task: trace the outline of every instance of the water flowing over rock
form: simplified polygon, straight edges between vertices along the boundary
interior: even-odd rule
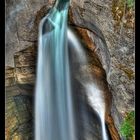
[[[77,86],[73,89],[74,91],[72,92],[77,94],[74,94],[75,98],[77,104],[75,105],[78,113],[78,110],[82,110],[81,111],[77,117],[78,120],[77,121],[80,126],[78,127],[81,128],[79,132],[79,138],[83,138],[85,139],[89,137],[95,138],[97,136],[97,140],[101,139],[97,135],[97,133],[101,133],[100,128],[100,122],[95,112],[93,112],[93,109],[86,103],[88,103],[86,98],[85,95],[85,91],[80,83],[75,79],[73,79],[72,83]],[[32,72],[32,77],[33,77],[30,81],[29,78],[21,78],[20,74],[16,74],[16,71],[15,71],[15,74],[12,76],[15,81],[13,84],[18,84],[18,88],[19,87],[21,92],[31,95],[33,94],[33,87],[32,85],[34,81],[31,80],[35,78],[35,74],[31,69],[33,64],[36,64],[36,52],[37,50],[32,46],[18,53],[16,53],[14,58],[16,59],[15,64],[16,62],[15,66],[19,66],[24,68],[25,63],[28,67],[28,72],[25,73],[29,76]],[[72,73],[75,75],[79,75],[81,70],[86,70],[85,67],[90,73],[91,71],[95,77],[96,74],[96,78],[99,83],[97,84],[102,85],[100,88],[106,90],[105,94],[109,95],[108,94],[108,89],[105,77],[105,71],[104,71],[100,62],[96,54],[92,52],[88,49],[85,49],[85,51],[88,57],[89,62],[87,63],[90,63],[86,66],[78,68],[77,66],[79,65],[77,61],[71,62],[75,64],[70,66],[73,71]],[[29,59],[24,59],[24,64],[21,60],[22,63],[19,65],[20,60],[18,56],[18,54],[22,54],[22,59],[24,55],[25,56],[28,58],[29,55],[31,60],[33,59],[35,60],[31,63],[27,60]],[[109,130],[111,127],[111,131],[114,130],[113,132],[116,138],[116,131],[113,125],[115,123],[109,122],[108,122]],[[11,118],[9,116],[6,120],[6,123],[9,124],[8,120]],[[11,68],[11,73],[15,70],[16,70],[16,68]],[[7,127],[6,130],[9,129],[7,130],[11,131],[9,127]],[[10,92],[6,93],[6,94],[11,96],[10,93]],[[15,132],[18,135],[19,132],[15,130]],[[6,71],[9,71],[10,68],[8,67]],[[16,92],[11,89],[10,88],[11,92],[12,92]],[[108,96],[107,98],[107,102],[109,103]],[[27,52],[31,52],[32,50],[32,55],[29,53]],[[28,96],[24,99],[28,100]],[[32,91],[29,92],[29,89],[32,89]],[[85,128],[84,127],[85,125],[89,126]],[[32,108],[32,104],[30,104],[31,109]],[[71,54],[75,56],[75,54],[71,53]],[[9,105],[11,104],[7,104],[7,108]],[[7,112],[8,115],[11,112]],[[73,60],[78,60],[76,59],[70,59]],[[27,123],[28,125],[28,121],[24,123]],[[33,129],[30,129],[30,133],[31,131]],[[107,108],[109,109],[109,105]],[[32,122],[30,122],[31,124],[32,126]],[[24,134],[22,131],[21,134],[23,133],[24,136]],[[74,68],[72,67],[73,65],[74,67]],[[80,132],[84,131],[83,132],[83,133]],[[76,57],[71,57],[74,58]],[[31,88],[26,88],[29,87]],[[83,115],[86,114],[88,115]],[[84,138],[83,136],[84,134]]]
[[[93,38],[93,42],[95,42],[93,37],[94,29],[92,26],[92,23],[96,24],[103,33],[110,53],[110,59],[111,63],[109,72],[108,77],[109,86],[113,96],[112,106],[112,110],[111,113],[114,119],[114,122],[119,132],[121,122],[122,122],[124,117],[126,113],[132,110],[134,110],[134,90],[135,92],[134,79],[135,75],[134,68],[135,55],[134,54],[134,22],[129,22],[129,20],[134,20],[134,12],[132,9],[128,10],[123,6],[122,13],[122,19],[119,20],[119,25],[116,24],[117,20],[116,21],[117,13],[117,12],[113,12],[115,8],[119,8],[119,3],[114,0],[107,0],[103,1],[99,0],[90,1],[84,0],[81,2],[74,0],[71,3],[70,16],[70,20],[74,25],[82,27],[90,30],[88,34],[89,38]],[[107,57],[105,49],[99,48],[98,48],[96,52],[99,56],[102,55],[102,57],[99,57],[103,65],[107,65],[107,61],[109,57]],[[126,25],[131,24],[131,27]],[[123,11],[127,11],[124,14]],[[129,16],[131,18],[128,18],[128,14]],[[131,13],[128,12],[131,10]],[[126,21],[126,24],[123,22]],[[118,11],[119,14],[119,9]]]
[[[88,54],[95,52],[93,56],[95,60],[99,58],[100,64],[96,61],[91,65],[88,66],[90,72],[92,70],[101,81],[101,85],[106,85],[107,81],[102,79],[106,79],[105,72],[102,68],[103,66],[107,66],[109,61],[111,61],[110,70],[107,76],[110,90],[113,96],[111,111],[112,118],[110,115],[106,117],[106,122],[109,130],[112,135],[112,139],[116,140],[120,139],[118,135],[114,126],[114,123],[118,131],[121,123],[126,113],[134,109],[134,54],[134,31],[133,26],[128,26],[129,22],[124,23],[125,26],[122,25],[123,21],[122,21],[120,25],[117,25],[116,20],[117,15],[111,12],[117,7],[117,2],[114,7],[114,0],[104,0],[106,1],[98,0],[91,1],[85,0],[72,0],[70,5],[69,18],[69,24],[78,28],[80,34],[81,38],[85,39],[87,43],[86,47],[89,48]],[[11,86],[19,84],[21,89],[25,87],[20,84],[27,84],[31,85],[34,84],[36,75],[36,62],[37,46],[38,26],[41,19],[47,14],[49,10],[52,6],[54,1],[49,0],[47,1],[41,1],[31,0],[27,1],[11,0],[6,0],[6,66],[8,66],[6,70],[6,86]],[[105,38],[110,54],[110,60],[108,59],[107,50],[106,48],[98,48],[96,45],[95,34],[94,30],[95,28],[91,26],[91,23],[95,23],[99,28],[102,32]],[[26,134],[22,131],[17,131],[17,129],[14,129],[17,134],[9,133],[12,129],[8,120],[12,118],[9,114],[9,110],[6,115],[7,116],[6,121],[8,125],[6,125],[6,136],[10,135],[9,140],[12,136],[16,139],[22,137],[20,133]],[[7,95],[12,93],[14,89],[10,88],[11,91],[6,93]],[[125,14],[123,19],[126,17],[130,16],[129,14]],[[90,134],[92,133],[89,126],[88,129]],[[90,62],[94,62],[92,57]],[[7,102],[7,107],[11,105]],[[17,127],[18,127],[19,123],[16,123]],[[80,89],[78,86],[76,90]],[[28,96],[24,99],[27,100]],[[80,96],[78,93],[78,97]],[[33,105],[29,105],[30,107]],[[29,131],[31,132],[31,128]],[[28,94],[28,88],[27,91]]]
[[[58,139],[65,140],[76,140],[75,129],[75,122],[73,108],[73,101],[71,89],[71,82],[70,77],[69,66],[67,38],[67,21],[69,2],[68,0],[58,0],[55,5],[45,17],[41,20],[39,28],[39,48],[38,52],[37,73],[36,87],[35,102],[35,140],[54,140]]]

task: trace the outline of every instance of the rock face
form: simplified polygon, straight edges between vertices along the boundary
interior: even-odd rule
[[[92,26],[93,23],[97,25],[102,32],[105,38],[110,54],[110,58],[106,55],[107,53],[102,53],[105,52],[104,48],[99,48],[100,51],[103,57],[104,58],[100,60],[106,59],[106,63],[109,58],[111,60],[110,71],[108,76],[108,80],[113,97],[112,106],[112,115],[114,119],[115,124],[118,130],[119,130],[120,125],[126,113],[134,109],[134,54],[134,21],[133,23],[134,17],[134,12],[132,9],[128,9],[126,6],[121,4],[125,4],[124,3],[113,0],[103,0],[105,1],[99,0],[90,0],[92,1],[85,0],[79,1],[73,0],[71,3],[71,15],[73,19],[74,25],[77,25],[88,29],[93,32],[95,31],[93,25]],[[88,34],[91,38],[92,34]],[[116,11],[113,10],[116,9]],[[125,13],[123,12],[126,11]]]
[[[22,89],[16,85],[12,85],[14,86],[10,86],[6,87],[6,98],[5,119],[5,134],[6,140],[29,140],[33,139],[33,118],[32,98],[32,90],[31,92],[32,86],[30,85],[31,86],[25,85],[22,88]]]
[[[34,110],[33,102],[34,96],[33,97],[34,90],[35,72],[35,68],[32,68],[33,66],[35,67],[35,60],[37,60],[33,57],[35,56],[34,47],[28,47],[28,49],[26,49],[20,52],[16,53],[14,57],[15,63],[15,67],[6,67],[5,72],[6,70],[6,80],[5,82],[6,90],[5,94],[6,98],[5,119],[5,132],[6,140],[32,140],[34,136],[34,130],[33,126],[34,114],[33,110]]]
[[[5,86],[11,86],[15,84],[15,69],[12,67],[8,67],[10,66],[6,67],[5,72],[6,72],[5,75]]]
[[[75,102],[78,102],[78,100],[86,100],[86,102],[89,106],[90,105],[88,100],[87,102],[87,99],[83,99],[83,98],[87,97],[85,89],[82,85],[81,83],[85,80],[87,83],[93,78],[94,80],[95,85],[97,85],[102,92],[103,95],[105,99],[106,105],[106,123],[109,130],[110,138],[108,139],[116,140],[120,140],[120,136],[119,136],[117,131],[114,125],[114,122],[110,113],[111,109],[111,101],[112,97],[108,87],[108,83],[107,83],[105,70],[104,70],[99,58],[97,54],[96,53],[96,46],[92,43],[91,42],[91,38],[88,37],[87,30],[79,28],[80,27],[73,27],[73,29],[77,35],[78,38],[80,38],[83,48],[82,48],[87,58],[87,62],[82,64],[79,63],[79,58],[78,54],[73,50],[74,46],[73,47],[69,47],[70,49],[70,61],[71,73],[73,74],[70,76],[75,78],[72,81],[72,82],[74,86],[72,87],[75,87],[73,93],[79,95],[76,95],[77,101]],[[84,121],[80,123],[83,123],[85,126],[86,121]],[[88,127],[93,130],[95,129],[90,126]],[[80,109],[78,110],[82,110],[82,107],[80,107],[81,103],[79,106]],[[94,135],[90,138],[92,139],[93,138],[94,140]],[[90,78],[88,74],[92,74],[90,76]],[[79,54],[82,55],[83,55],[84,58],[84,54]],[[83,101],[79,101],[80,103]],[[80,58],[81,60],[82,58],[82,57]],[[86,81],[85,79],[86,79],[88,80]],[[87,114],[89,113],[84,113]]]
[[[69,18],[69,24],[78,27],[82,27],[79,31],[84,39],[88,42],[87,46],[91,51],[95,51],[99,58],[106,72],[109,70],[109,74],[107,76],[108,81],[110,90],[113,96],[111,114],[113,118],[116,128],[119,130],[120,125],[126,113],[134,109],[134,71],[134,35],[133,10],[129,9],[124,10],[126,5],[120,4],[115,0],[76,0],[72,0],[70,5]],[[12,86],[16,84],[33,84],[35,81],[35,69],[36,61],[37,45],[38,27],[40,19],[45,15],[46,15],[49,9],[53,4],[54,1],[51,0],[47,1],[41,1],[31,0],[27,1],[11,0],[6,0],[6,66],[8,66],[6,72],[6,86]],[[95,40],[95,34],[102,38],[103,35],[107,43],[108,48],[100,47],[97,46],[97,40]],[[107,119],[107,124],[113,124],[110,118]],[[115,132],[114,139],[119,139],[119,136],[116,137],[117,134]],[[16,136],[12,139],[20,139],[21,136]],[[100,30],[98,30],[94,25],[98,26]],[[114,127],[110,132],[112,131],[114,134]],[[122,11],[131,11],[125,13]],[[93,69],[98,72],[95,67]],[[6,127],[11,130],[12,128]],[[108,49],[110,53],[109,57]],[[111,62],[111,65],[108,63]],[[8,132],[6,135],[8,135],[9,131]],[[101,34],[100,29],[102,32]]]
[[[27,48],[30,46],[35,46],[33,45],[37,42],[38,34],[38,23],[43,16],[44,13],[46,13],[49,6],[46,6],[48,1],[39,0],[41,1],[33,0],[26,1],[14,0],[6,0],[6,65],[14,67],[14,61],[13,57],[14,53],[26,48]],[[39,16],[38,14],[39,11]]]
[[[20,84],[31,83],[29,84],[34,84],[35,80],[35,75],[34,77],[36,68],[35,65],[36,67],[36,55],[37,57],[36,53],[37,53],[36,51],[37,47],[35,46],[30,46],[32,47],[27,47],[29,48],[22,51],[18,51],[20,52],[15,53],[14,57],[15,65],[15,77],[16,83]]]

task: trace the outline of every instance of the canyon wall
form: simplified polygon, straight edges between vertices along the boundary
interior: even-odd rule
[[[134,110],[134,82],[135,75],[134,66],[134,61],[135,56],[134,51],[134,10],[131,8],[127,8],[124,2],[120,3],[115,0],[72,0],[70,5],[69,16],[69,24],[73,26],[80,27],[85,29],[84,34],[85,38],[89,47],[96,44],[94,37],[96,33],[95,29],[93,25],[97,25],[102,32],[105,38],[108,48],[97,48],[99,47],[92,48],[98,56],[103,66],[107,73],[107,79],[112,96],[112,103],[111,114],[113,118],[116,127],[119,133],[120,126],[127,113]],[[43,1],[31,0],[27,1],[13,0],[6,0],[6,65],[6,70],[7,74],[9,71],[13,73],[13,75],[7,75],[6,80],[6,86],[12,86],[16,84],[29,84],[33,85],[35,81],[36,57],[37,52],[38,28],[39,23],[42,18],[46,15],[53,4],[53,1]],[[109,50],[110,56],[108,55],[107,50]],[[100,36],[100,31],[97,31],[99,34]],[[6,93],[10,95],[10,92]]]

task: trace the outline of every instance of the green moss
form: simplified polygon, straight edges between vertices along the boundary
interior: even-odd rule
[[[128,8],[133,8],[134,6],[135,1],[133,0],[127,0],[127,4]]]
[[[127,140],[128,138],[128,140],[133,138],[134,137],[135,129],[135,113],[136,112],[132,111],[131,112],[130,111],[124,120],[121,125],[120,132],[123,137],[126,137]]]

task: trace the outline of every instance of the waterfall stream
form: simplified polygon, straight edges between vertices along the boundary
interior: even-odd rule
[[[68,53],[67,44],[67,20],[68,8],[69,2],[65,1],[66,0],[62,0],[57,3],[47,16],[42,20],[40,24],[39,35],[39,52],[38,57],[37,78],[36,87],[35,110],[35,140],[75,140],[75,137],[73,111],[71,95],[71,89],[69,69]],[[58,3],[61,2],[62,4]]]
[[[99,88],[96,83],[96,79],[93,79],[91,74],[89,72],[85,72],[84,74],[79,77],[78,78],[79,82],[81,82],[81,83],[86,90],[86,95],[87,93],[88,100],[92,108],[96,111],[99,116],[101,121],[102,133],[103,140],[108,140],[107,133],[106,135],[105,120],[105,103],[104,98],[102,92]],[[78,60],[80,64],[85,64],[83,63],[87,64],[88,63],[87,60],[86,55],[83,49],[82,50],[82,45],[79,41],[76,36],[72,31],[73,30],[68,29],[68,39],[69,39],[71,43],[72,41],[75,47],[74,48],[74,49],[78,57]],[[84,76],[85,75],[87,76]],[[85,78],[86,77],[88,78]]]
[[[55,5],[50,11],[48,15],[41,20],[39,28],[39,43],[38,54],[37,71],[37,75],[35,95],[35,140],[77,140],[76,132],[74,108],[73,105],[73,101],[70,70],[68,52],[68,39],[76,45],[73,46],[77,46],[77,54],[82,55],[83,59],[80,62],[86,62],[85,54],[78,48],[80,46],[74,35],[67,27],[67,18],[68,14],[69,0],[58,0]],[[104,106],[105,108],[104,102],[102,98],[100,93],[98,93],[98,87],[93,84],[95,83],[90,80],[86,83],[81,81],[87,92],[89,101],[94,110],[96,111],[100,117],[102,126],[103,140],[107,140],[105,129],[104,115],[105,111]],[[82,59],[79,56],[79,60]],[[79,51],[83,53],[78,52]]]

